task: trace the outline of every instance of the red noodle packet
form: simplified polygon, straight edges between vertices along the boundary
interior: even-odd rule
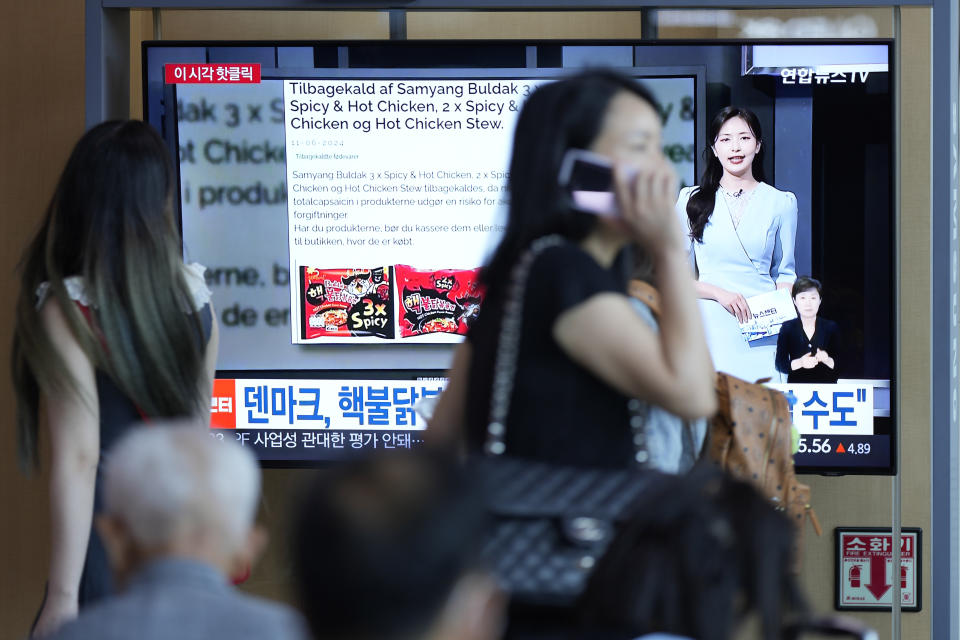
[[[466,334],[470,325],[478,315],[483,296],[479,281],[479,269],[463,270],[421,270],[405,265],[395,265],[397,288],[400,338],[440,333]]]
[[[308,267],[300,267],[302,316],[301,336],[305,339],[321,337],[355,337],[372,336],[387,339],[394,338],[394,316],[391,280],[392,267],[379,267],[371,269],[319,269]]]

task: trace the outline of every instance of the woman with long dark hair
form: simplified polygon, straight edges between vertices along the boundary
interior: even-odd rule
[[[466,426],[466,445],[479,450],[488,436],[497,349],[508,311],[506,303],[515,265],[538,239],[553,235],[557,243],[535,254],[526,281],[512,389],[502,437],[505,453],[560,463],[614,467],[627,466],[635,460],[634,436],[630,431],[631,408],[639,399],[664,408],[683,418],[698,418],[714,412],[713,371],[702,332],[681,229],[672,212],[677,178],[661,153],[661,124],[652,96],[631,79],[608,72],[594,71],[539,87],[527,99],[516,126],[509,178],[510,204],[505,234],[482,275],[488,291],[480,315],[465,342],[456,352],[448,387],[438,403],[427,430],[434,439],[450,437]],[[569,149],[586,149],[614,161],[620,219],[602,218],[575,210],[557,180],[563,158]],[[626,272],[617,265],[620,251],[635,243],[650,254],[663,298],[661,332],[657,333],[639,317],[626,294]]]
[[[768,377],[780,380],[775,365],[776,335],[748,342],[743,338],[739,323],[752,319],[747,298],[782,288],[789,290],[796,277],[794,256],[797,221],[797,202],[793,193],[779,190],[764,182],[763,163],[764,144],[759,118],[747,109],[731,106],[720,110],[711,124],[708,134],[709,147],[705,152],[707,163],[700,186],[682,189],[677,204],[678,214],[686,224],[689,235],[688,249],[695,263],[697,278],[696,288],[711,354],[717,369],[750,381]]]
[[[19,456],[24,467],[39,466],[38,444],[41,434],[50,439],[52,544],[46,596],[33,633],[44,636],[77,614],[79,609],[112,592],[106,553],[90,523],[100,504],[98,481],[101,455],[130,426],[151,418],[208,415],[218,335],[201,266],[183,264],[173,207],[174,182],[171,160],[161,137],[147,124],[137,121],[102,123],[85,133],[72,151],[49,204],[44,221],[20,262],[22,284],[17,303],[11,366],[16,395]]]

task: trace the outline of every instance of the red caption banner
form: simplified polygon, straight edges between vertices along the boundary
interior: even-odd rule
[[[236,384],[234,379],[214,379],[211,403],[211,428],[232,429],[236,428],[236,408],[235,404]]]
[[[230,84],[234,83],[251,84],[260,83],[261,79],[260,63],[228,64],[165,64],[165,83],[170,84]]]

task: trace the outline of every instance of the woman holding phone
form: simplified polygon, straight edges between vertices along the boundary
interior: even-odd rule
[[[497,348],[508,313],[506,303],[515,265],[538,239],[553,235],[558,242],[534,255],[525,284],[514,375],[503,439],[506,454],[558,463],[622,468],[635,462],[630,407],[639,399],[691,420],[709,415],[715,410],[714,374],[701,327],[682,231],[673,213],[676,176],[661,152],[661,123],[651,95],[631,79],[609,72],[594,71],[538,87],[526,101],[516,126],[509,181],[510,203],[506,232],[482,275],[488,290],[480,316],[455,355],[448,385],[429,423],[428,436],[437,441],[465,441],[469,449],[480,450],[488,435]],[[583,149],[599,154],[613,163],[619,217],[597,216],[575,210],[558,179],[564,157],[569,149]],[[623,249],[635,243],[651,255],[663,299],[661,331],[657,334],[636,312],[626,294],[627,274],[617,259]]]
[[[739,325],[753,318],[747,298],[779,289],[790,289],[796,277],[794,256],[797,221],[797,202],[794,193],[779,190],[764,182],[762,164],[764,147],[759,119],[748,109],[730,106],[721,110],[712,121],[708,134],[707,165],[700,185],[681,190],[676,210],[688,232],[688,251],[697,273],[696,289],[711,354],[717,369],[752,382],[764,378],[781,379],[775,367],[776,335],[746,342]]]
[[[218,335],[201,266],[183,264],[172,204],[175,180],[166,144],[150,126],[140,121],[113,121],[94,126],[78,142],[67,161],[38,232],[24,254],[19,268],[23,282],[17,302],[11,373],[16,391],[19,455],[24,466],[39,464],[38,439],[50,438],[51,550],[45,598],[32,632],[35,638],[50,634],[84,608],[114,591],[106,551],[91,524],[101,504],[100,485],[101,454],[132,426],[150,418],[208,415]]]

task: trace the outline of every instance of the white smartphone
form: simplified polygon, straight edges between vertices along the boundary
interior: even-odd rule
[[[572,205],[577,210],[604,217],[620,217],[613,181],[613,162],[606,157],[596,153],[580,149],[569,149],[564,156],[558,178],[560,186],[569,197]]]

